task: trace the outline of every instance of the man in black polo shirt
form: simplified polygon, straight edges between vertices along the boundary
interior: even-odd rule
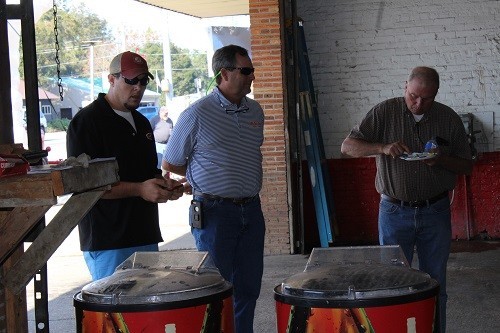
[[[172,189],[181,184],[177,181],[161,178],[161,170],[157,169],[156,149],[150,124],[146,117],[136,111],[150,78],[153,78],[144,59],[136,53],[125,52],[118,55],[112,60],[108,77],[110,87],[107,94],[100,93],[96,100],[78,112],[71,122],[67,132],[67,156],[78,156],[84,152],[92,158],[102,158],[115,157],[118,163],[120,182],[112,187],[96,204],[79,224],[80,246],[93,279],[95,280],[111,275],[117,266],[136,251],[158,251],[158,243],[162,241],[159,225],[158,203],[178,199],[183,194],[183,188]]]

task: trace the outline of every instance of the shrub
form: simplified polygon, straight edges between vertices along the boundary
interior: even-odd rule
[[[55,119],[49,122],[48,125],[48,132],[66,131],[68,127],[70,120],[65,118],[63,119]]]

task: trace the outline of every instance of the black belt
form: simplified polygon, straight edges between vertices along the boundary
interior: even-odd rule
[[[382,194],[382,198],[387,201],[403,206],[405,206],[415,208],[420,208],[428,206],[435,203],[440,200],[448,196],[448,192],[444,192],[436,196],[426,200],[414,201],[405,201],[394,198],[391,197],[384,194]]]
[[[238,205],[242,205],[250,202],[255,200],[258,196],[259,195],[255,195],[251,197],[235,198],[231,198],[223,197],[215,195],[203,193],[198,191],[194,191],[193,194],[194,196],[198,196],[208,200],[223,202],[227,202]]]

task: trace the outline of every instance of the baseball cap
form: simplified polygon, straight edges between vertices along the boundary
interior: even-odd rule
[[[142,74],[146,73],[152,80],[154,77],[149,71],[147,63],[145,59],[138,54],[128,51],[121,53],[114,57],[110,64],[109,70],[110,74],[121,73],[122,76],[128,79],[132,79]]]

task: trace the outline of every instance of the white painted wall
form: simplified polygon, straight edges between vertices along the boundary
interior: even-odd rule
[[[304,21],[304,28],[315,89],[318,94],[318,108],[327,159],[340,157],[340,144],[353,126],[358,123],[373,105],[387,98],[403,95],[405,81],[411,68],[421,65],[431,66],[437,69],[441,77],[441,86],[436,100],[453,107],[458,113],[473,113],[494,124],[483,124],[492,141],[488,146],[490,150],[500,151],[500,0],[424,0],[408,1],[404,0],[386,1],[362,0],[298,0],[298,14]]]

